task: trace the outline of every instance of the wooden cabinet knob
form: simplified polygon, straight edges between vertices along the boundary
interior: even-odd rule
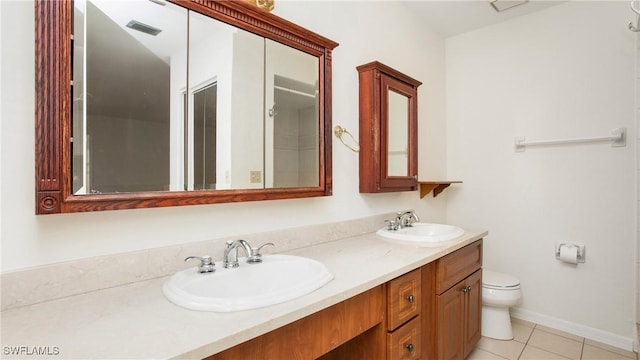
[[[414,296],[412,295],[408,295],[406,298],[409,303],[413,303],[415,300]]]
[[[408,344],[404,347],[406,348],[408,352],[413,352],[414,349],[414,345],[411,343]]]

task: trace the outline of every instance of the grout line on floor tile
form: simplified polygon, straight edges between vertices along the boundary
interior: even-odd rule
[[[539,329],[538,330],[547,334],[548,334],[561,337],[565,339],[571,340],[576,342],[580,342],[584,345],[585,338],[580,336],[571,334],[563,331],[548,327],[547,326],[545,331],[545,327],[543,327]],[[580,338],[582,340],[577,340],[576,338]],[[565,335],[562,334],[567,334]]]
[[[543,348],[538,346],[530,345],[526,345],[525,348],[528,347],[534,348],[540,350],[556,355],[564,359],[571,359],[567,357],[566,356],[553,351],[547,348]],[[580,360],[582,357],[582,352],[581,355],[579,359],[577,360]]]
[[[503,356],[502,355],[491,351],[486,349],[481,349],[484,351],[498,357],[503,359],[508,360],[508,358]]]
[[[533,324],[533,327],[532,327],[530,332],[525,341],[525,345],[522,349],[520,353],[517,358],[518,360],[521,359],[522,356],[524,352],[528,345],[528,343],[532,335],[535,330],[536,324]]]
[[[534,324],[534,325],[526,341],[525,346],[528,344],[535,330],[536,330],[537,324]]]

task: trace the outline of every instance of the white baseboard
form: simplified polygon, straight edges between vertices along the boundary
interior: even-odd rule
[[[592,340],[622,349],[629,351],[637,351],[637,341],[632,338],[619,335],[576,323],[523,309],[515,308],[511,308],[510,313],[512,317],[549,327]]]

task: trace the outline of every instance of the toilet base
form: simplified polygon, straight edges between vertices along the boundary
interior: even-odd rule
[[[511,320],[509,312],[509,307],[496,307],[484,305],[482,307],[482,317],[481,332],[482,336],[500,340],[513,340],[513,333],[511,324]]]

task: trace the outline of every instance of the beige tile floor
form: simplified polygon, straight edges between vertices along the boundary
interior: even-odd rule
[[[514,339],[509,341],[496,340],[483,337],[467,359],[472,360],[498,359],[521,360],[537,360],[568,359],[579,360],[596,359],[605,360],[632,359],[637,360],[636,354],[631,352],[550,328],[513,318],[512,323],[514,334]]]

